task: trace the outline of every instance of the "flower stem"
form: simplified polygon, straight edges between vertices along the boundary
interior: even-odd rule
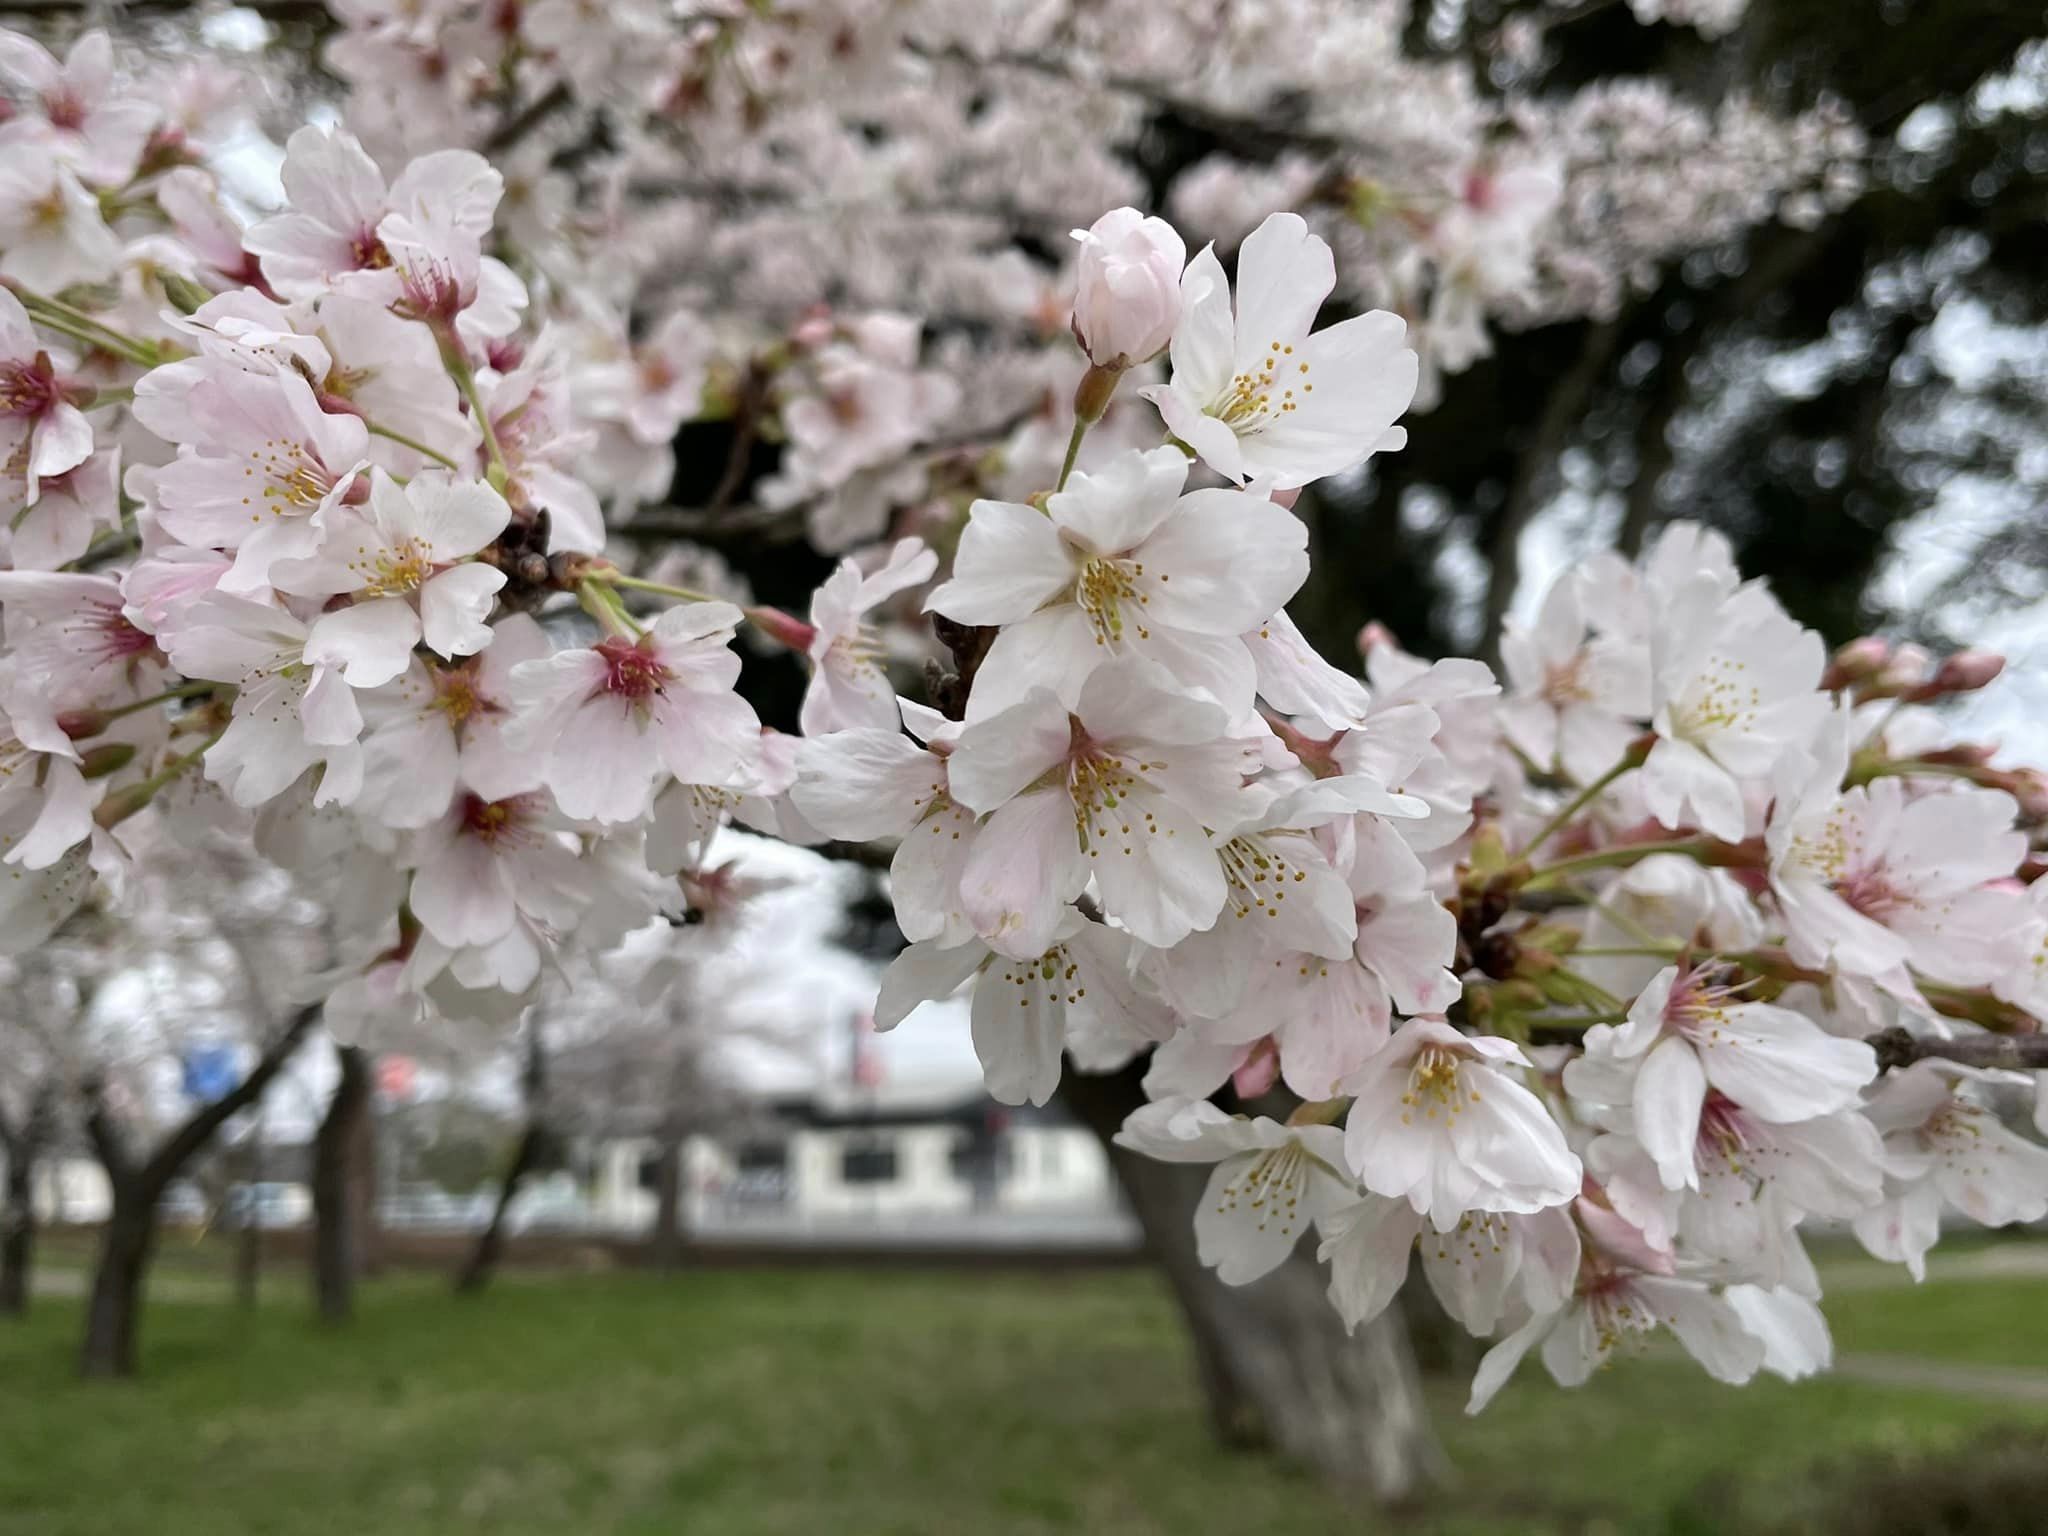
[[[600,580],[608,585],[646,591],[687,601],[704,602],[721,601],[712,595],[693,589],[659,583],[617,572],[603,572],[593,576],[592,580]]]
[[[1630,747],[1616,763],[1586,786],[1557,812],[1536,834],[1522,852],[1524,858],[1530,857],[1552,836],[1564,827],[1614,781],[1644,761],[1648,751],[1638,749],[1639,744]]]
[[[1627,866],[1653,854],[1667,852],[1683,854],[1704,861],[1709,845],[1693,840],[1625,844],[1566,859],[1536,869],[1522,885],[1522,890],[1533,890],[1556,884],[1563,877],[1586,870]]]
[[[209,696],[222,686],[218,683],[207,681],[187,683],[152,696],[135,700],[123,705],[109,709],[105,713],[109,722],[148,708],[177,700]]]
[[[385,438],[435,461],[451,470],[459,471],[460,466],[454,459],[419,441],[390,428],[365,420],[365,426],[371,434]]]
[[[159,346],[126,335],[74,306],[23,287],[15,287],[14,291],[34,321],[99,350],[112,353],[145,368],[154,368],[164,360]]]
[[[617,593],[606,584],[592,578],[577,583],[576,592],[580,606],[610,634],[637,639],[646,632],[626,611]]]
[[[1673,943],[1668,945],[1611,946],[1585,946],[1574,948],[1567,952],[1571,958],[1590,957],[1653,957],[1669,959],[1677,954],[1680,946]]]
[[[481,432],[489,464],[487,477],[493,488],[503,493],[509,480],[509,470],[493,423],[480,395],[473,372],[461,341],[451,325],[436,326],[435,331],[444,366],[469,405]]]
[[[1082,444],[1088,430],[1089,423],[1078,417],[1069,440],[1055,490],[1063,490],[1074,468]]]

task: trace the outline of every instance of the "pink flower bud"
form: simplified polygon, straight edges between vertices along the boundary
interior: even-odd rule
[[[1968,692],[1983,688],[2001,674],[2006,660],[1998,654],[1980,650],[1964,650],[1953,654],[1943,660],[1936,673],[1934,681],[1944,692]]]
[[[1900,645],[1877,675],[1877,682],[1883,690],[1894,692],[1908,689],[1928,679],[1933,670],[1933,657],[1925,648],[1911,643]]]
[[[1356,644],[1361,654],[1369,656],[1371,652],[1381,647],[1398,647],[1398,642],[1392,630],[1379,621],[1370,621],[1359,631]]]
[[[1889,662],[1892,652],[1890,642],[1880,636],[1865,635],[1846,643],[1837,650],[1834,657],[1834,664],[1852,677],[1866,676],[1882,668]]]
[[[1072,232],[1081,245],[1072,330],[1083,351],[1098,368],[1120,370],[1154,357],[1169,345],[1180,315],[1179,282],[1187,259],[1183,241],[1167,222],[1125,206],[1103,215],[1089,230]]]

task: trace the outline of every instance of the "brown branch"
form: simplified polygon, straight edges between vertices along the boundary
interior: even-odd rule
[[[2048,1070],[2048,1032],[2010,1035],[1982,1034],[1953,1039],[1918,1037],[1902,1027],[1892,1027],[1867,1037],[1866,1041],[1876,1052],[1881,1070],[1898,1070],[1921,1060],[1936,1059],[1979,1068],[2025,1071]]]

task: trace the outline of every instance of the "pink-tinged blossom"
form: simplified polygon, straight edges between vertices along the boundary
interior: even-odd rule
[[[174,626],[158,637],[178,671],[189,677],[238,685],[226,734],[207,751],[204,762],[207,779],[222,785],[236,804],[251,808],[275,798],[316,765],[323,769],[314,803],[349,803],[362,785],[362,755],[357,743],[363,720],[354,694],[337,669],[306,662],[307,624],[290,612],[216,590],[178,609]]]
[[[1441,1232],[1449,1232],[1471,1210],[1530,1214],[1575,1198],[1581,1183],[1581,1166],[1543,1102],[1509,1074],[1529,1061],[1512,1042],[1485,1036],[1466,1036],[1439,1020],[1417,1018],[1408,1020],[1355,1076],[1343,1147],[1350,1167],[1370,1192],[1405,1199]]]
[[[1827,697],[1818,687],[1826,656],[1820,636],[1794,622],[1763,587],[1751,585],[1725,596],[1714,573],[1704,572],[1686,582],[1665,612],[1654,615],[1651,634],[1653,727],[1658,739],[1639,771],[1639,787],[1650,812],[1667,828],[1695,827],[1725,841],[1741,842],[1750,824],[1745,786],[1761,784],[1787,755],[1809,741],[1827,711]]]
[[[1589,1243],[1570,1300],[1558,1311],[1536,1313],[1487,1352],[1476,1372],[1466,1412],[1477,1415],[1490,1402],[1530,1351],[1539,1347],[1543,1367],[1561,1387],[1583,1386],[1617,1349],[1641,1345],[1660,1327],[1669,1331],[1715,1380],[1731,1384],[1747,1383],[1764,1364],[1765,1344],[1746,1327],[1744,1316],[1722,1288],[1702,1280],[1642,1269]]]
[[[13,477],[0,478],[0,518],[13,529],[7,548],[8,561],[15,569],[51,571],[75,561],[91,547],[96,535],[120,528],[120,448],[113,447],[94,453],[69,471],[40,478],[33,503],[23,506]]]
[[[1579,1264],[1580,1242],[1568,1208],[1559,1205],[1529,1215],[1470,1212],[1449,1232],[1438,1232],[1406,1201],[1369,1194],[1321,1218],[1318,1258],[1330,1266],[1329,1298],[1350,1331],[1383,1313],[1405,1281],[1418,1248],[1426,1281],[1444,1308],[1472,1334],[1483,1337],[1492,1333],[1517,1297],[1533,1312],[1556,1311],[1568,1302]]]
[[[1096,667],[1120,657],[1143,657],[1162,666],[1180,683],[1209,695],[1235,720],[1251,705],[1257,674],[1240,635],[1268,618],[1293,595],[1307,575],[1306,527],[1290,513],[1261,498],[1222,488],[1182,493],[1188,461],[1174,448],[1124,454],[1093,475],[1076,473],[1042,512],[1017,503],[975,502],[948,581],[934,590],[926,606],[960,623],[1003,626],[976,676],[968,717],[982,719],[1016,703],[1035,687],[1046,687],[1071,706]]]
[[[509,682],[517,716],[506,737],[516,750],[540,755],[544,780],[568,816],[612,825],[636,821],[646,813],[661,778],[671,776],[683,783],[727,789],[748,787],[758,754],[760,724],[751,707],[732,690],[741,666],[729,643],[744,615],[729,603],[703,602],[670,608],[637,640],[617,636],[514,667]]]
[[[1356,1198],[1355,1189],[1343,1168],[1343,1133],[1328,1125],[1287,1126],[1266,1118],[1233,1117],[1203,1100],[1166,1099],[1134,1110],[1114,1139],[1119,1146],[1167,1162],[1216,1163],[1194,1215],[1198,1258],[1226,1284],[1245,1285],[1281,1266],[1314,1223]]]
[[[122,259],[120,241],[103,219],[99,202],[72,173],[49,156],[0,148],[0,275],[44,292],[59,292],[75,284],[102,281],[114,275]]]
[[[152,637],[128,619],[120,583],[111,576],[66,572],[0,571],[0,626],[15,664],[14,685],[31,688],[57,708],[115,703],[155,685],[163,659]]]
[[[1746,999],[1742,989],[1719,984],[1710,968],[1681,970],[1674,965],[1654,976],[1629,1008],[1629,1022],[1621,1026],[1595,1025],[1586,1032],[1584,1054],[1565,1068],[1564,1084],[1575,1100],[1629,1109],[1633,1133],[1655,1163],[1667,1189],[1699,1188],[1697,1150],[1709,1090],[1764,1122],[1787,1124],[1852,1108],[1878,1071],[1875,1054],[1865,1042],[1834,1037],[1792,1009]]]
[[[914,943],[897,956],[883,976],[875,1013],[876,1029],[891,1029],[924,1002],[947,998],[972,979],[971,1036],[989,1094],[1002,1103],[1043,1105],[1060,1081],[1062,1053],[1074,1031],[1094,1038],[1121,1037],[1138,1046],[1170,1037],[1175,1026],[1171,1013],[1136,987],[1130,975],[1133,940],[1122,931],[1069,914],[1046,951],[1028,960],[1001,956],[976,938],[949,948],[934,940]]]
[[[1168,348],[1180,316],[1179,284],[1187,252],[1180,235],[1163,220],[1126,207],[1107,212],[1088,229],[1071,231],[1080,248],[1072,323],[1073,336],[1096,367],[1118,371],[1148,360]]]
[[[1783,918],[1789,952],[1801,965],[1871,978],[1899,996],[1912,996],[1911,970],[1960,985],[1986,985],[2009,974],[2026,953],[2026,906],[2020,894],[1991,884],[2010,875],[2026,852],[2026,837],[2013,827],[2017,805],[2005,792],[1962,785],[1914,797],[1900,778],[1889,776],[1840,792],[1842,753],[1825,750],[1804,786],[1781,790],[1768,832],[1770,884]]]
[[[937,555],[916,538],[897,541],[880,567],[868,572],[854,559],[843,560],[819,587],[811,603],[809,634],[797,636],[813,669],[800,711],[800,725],[806,736],[859,728],[888,729],[898,722],[897,700],[886,671],[884,646],[864,620],[872,609],[929,580],[937,566]]]
[[[91,400],[92,387],[61,377],[17,297],[0,286],[0,505],[27,506],[38,500],[41,479],[62,475],[85,463],[94,451],[94,433],[78,402]]]
[[[320,552],[278,582],[283,589],[304,596],[350,595],[348,605],[328,608],[312,625],[305,656],[309,663],[339,667],[352,687],[376,687],[404,672],[416,644],[422,643],[444,659],[471,655],[489,643],[492,632],[486,622],[506,577],[497,567],[469,559],[501,534],[511,515],[505,499],[481,481],[458,481],[441,472],[421,472],[401,487],[381,470],[374,470],[366,509],[343,508],[333,516]]]
[[[442,214],[451,230],[478,244],[488,234],[501,183],[483,158],[467,151],[443,151],[412,162],[389,189],[377,165],[353,136],[342,130],[310,126],[297,129],[288,140],[282,174],[287,209],[251,227],[244,241],[276,291],[289,298],[317,298],[338,287],[386,305],[400,299],[404,282],[380,226],[395,209],[415,218],[424,201],[455,191]]]
[[[410,907],[428,933],[452,949],[488,949],[507,940],[524,923],[557,933],[573,927],[593,891],[567,828],[543,794],[520,794],[490,801],[464,788],[436,821],[417,834]]]
[[[509,675],[515,665],[547,658],[551,649],[537,622],[523,614],[511,614],[493,624],[488,647],[458,663],[440,667],[415,658],[402,675],[387,686],[358,696],[366,724],[363,736],[364,782],[359,811],[394,829],[421,827],[442,814],[460,783],[489,801],[503,800],[540,787],[539,766],[507,745],[504,733],[512,718]]]
[[[50,700],[35,677],[22,677],[11,660],[0,664],[0,847],[4,847],[4,863],[13,867],[0,877],[0,888],[21,879],[19,871],[47,871],[65,862],[73,849],[93,833],[92,813],[101,786],[85,781],[77,750],[55,721]]]
[[[1940,1237],[1943,1211],[1950,1206],[1987,1228],[2038,1221],[2048,1214],[2048,1150],[2013,1133],[1977,1096],[1989,1075],[1935,1061],[1923,1061],[1887,1074],[1865,1110],[1883,1136],[1887,1178],[1884,1200],[1854,1220],[1855,1234],[1873,1256],[1905,1264],[1916,1280],[1925,1279],[1925,1255]]]
[[[256,594],[272,583],[273,568],[307,560],[319,551],[332,510],[354,495],[367,462],[368,434],[360,417],[323,412],[304,378],[295,372],[251,373],[218,359],[200,359],[154,371],[136,384],[136,418],[182,444],[184,451],[156,476],[157,517],[165,532],[187,544],[235,551],[234,566],[220,582],[223,591],[241,595]]]
[[[17,118],[0,128],[0,157],[25,159],[45,154],[97,186],[119,187],[131,179],[157,120],[157,110],[130,85],[116,83],[111,38],[101,29],[81,33],[61,63],[33,40],[18,32],[0,29],[0,78],[23,93],[34,109],[32,115]]]
[[[987,818],[961,876],[966,910],[983,938],[1007,955],[1034,957],[1048,946],[1067,906],[1093,877],[1111,914],[1143,942],[1163,948],[1216,921],[1228,888],[1209,830],[1234,828],[1262,808],[1263,792],[1245,789],[1245,771],[1256,764],[1256,745],[1231,739],[1223,710],[1176,688],[1168,674],[1140,660],[1107,663],[1088,680],[1073,714],[1047,689],[1034,690],[1023,702],[969,726],[958,738],[948,766],[954,798]]]
[[[1558,766],[1576,783],[1587,785],[1616,765],[1651,709],[1648,657],[1637,638],[1600,624],[1591,611],[1599,595],[1582,571],[1573,571],[1555,581],[1530,625],[1508,621],[1500,645],[1509,693],[1501,707],[1501,726],[1509,741],[1544,772]]]
[[[1711,1089],[1694,1118],[1695,1131],[1686,1170],[1671,1169],[1669,1157],[1654,1157],[1632,1129],[1617,1129],[1595,1137],[1586,1150],[1587,1162],[1615,1209],[1642,1230],[1652,1245],[1744,1266],[1751,1275],[1777,1283],[1798,1260],[1787,1251],[1795,1224],[1807,1217],[1849,1221],[1871,1208],[1884,1188],[1883,1149],[1876,1129],[1856,1108],[1804,1116],[1792,1122],[1773,1122]]]
[[[1191,261],[1181,283],[1182,313],[1171,347],[1172,382],[1142,392],[1158,407],[1168,429],[1226,479],[1288,489],[1355,467],[1374,452],[1400,448],[1406,433],[1394,425],[1414,397],[1418,374],[1417,355],[1404,345],[1405,325],[1396,315],[1372,311],[1311,334],[1316,314],[1335,284],[1331,249],[1296,214],[1270,216],[1240,247],[1234,315],[1230,286],[1211,247]]]

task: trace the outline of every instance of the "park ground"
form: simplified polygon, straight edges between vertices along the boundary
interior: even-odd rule
[[[28,1320],[0,1320],[0,1536],[464,1536],[795,1536],[1037,1536],[1041,1533],[1304,1536],[1334,1531],[1712,1536],[1759,1530],[1882,1462],[1976,1455],[2048,1434],[2048,1252],[2010,1244],[1953,1255],[1917,1289],[1852,1256],[1826,1264],[1841,1372],[1817,1381],[1724,1389],[1664,1351],[1625,1361],[1568,1395],[1530,1368],[1476,1421],[1462,1417],[1463,1380],[1431,1385],[1456,1484],[1414,1511],[1386,1519],[1272,1460],[1213,1448],[1170,1300],[1144,1269],[1060,1273],[800,1270],[506,1276],[484,1297],[455,1298],[437,1278],[404,1275],[368,1286],[353,1326],[325,1330],[307,1315],[301,1275],[273,1272],[254,1312],[233,1305],[219,1270],[171,1256],[145,1320],[142,1381],[84,1384],[70,1374],[80,1309],[63,1249]]]

